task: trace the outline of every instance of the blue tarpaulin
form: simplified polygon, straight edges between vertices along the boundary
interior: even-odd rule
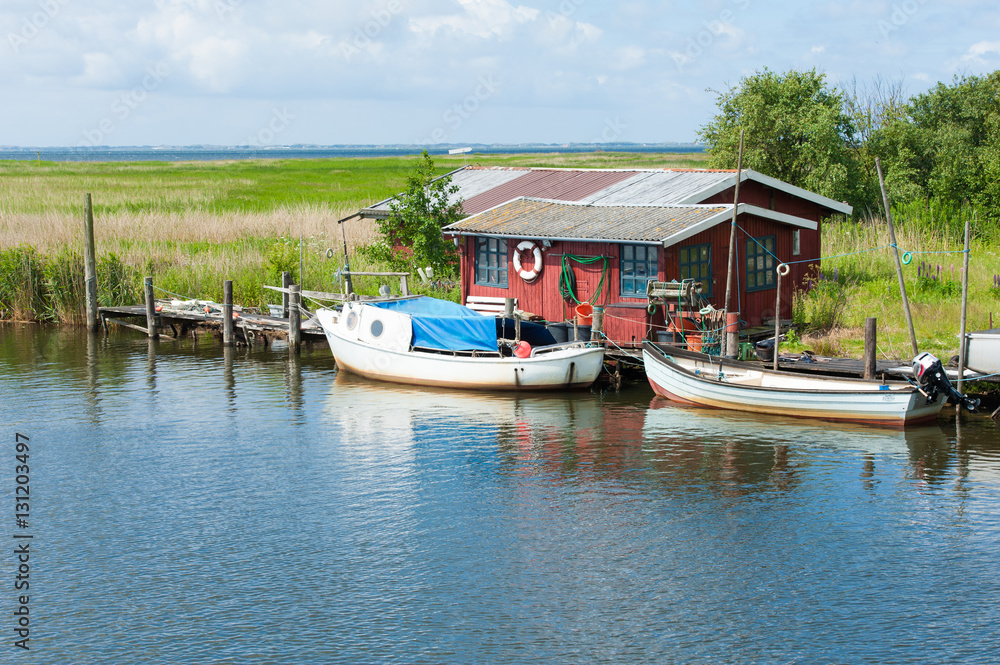
[[[441,350],[470,351],[497,351],[497,327],[495,318],[481,315],[457,303],[422,296],[413,299],[368,303],[374,306],[407,314],[411,317],[413,335],[412,346]]]

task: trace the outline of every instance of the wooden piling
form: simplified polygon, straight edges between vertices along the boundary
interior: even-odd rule
[[[505,303],[504,316],[507,318],[512,318],[514,314],[514,308],[515,298],[505,298]]]
[[[965,225],[963,270],[962,283],[962,301],[960,323],[960,342],[957,385],[956,389],[961,393],[962,391],[965,367],[967,356],[967,317],[970,246],[971,227],[968,218]],[[961,412],[962,404],[957,404],[956,411]]]
[[[740,312],[733,313],[727,312],[726,315],[725,356],[732,359],[738,358],[739,354],[739,332]]]
[[[734,203],[730,233],[729,253],[725,297],[723,304],[724,309],[728,314],[730,306],[732,279],[736,262],[736,223],[738,214],[739,194],[742,171],[742,162],[744,138],[744,129],[741,128],[736,180],[734,196]],[[723,355],[734,355],[733,349],[728,347],[728,339],[725,340],[726,348],[721,350]],[[736,353],[738,354],[738,347]]]
[[[890,237],[891,244],[893,249],[899,285],[911,343],[912,356],[918,355],[919,351],[915,335],[915,331],[905,285],[905,280],[903,275],[902,268],[890,207],[879,158],[876,158],[876,165]]]
[[[96,255],[94,235],[94,220],[91,193],[86,193],[85,198],[85,289],[86,313],[86,325],[91,330],[96,330],[99,324],[98,317],[99,310],[97,292],[96,261]]]
[[[408,288],[408,275],[400,275],[400,291],[402,296],[409,296],[410,292]]]
[[[223,306],[222,310],[223,320],[222,328],[223,332],[223,344],[228,346],[234,343],[233,297],[233,282],[230,280],[224,280]]]
[[[780,324],[781,296],[781,288],[782,276],[781,267],[786,264],[781,263],[776,268],[776,295],[775,318],[775,323],[773,369],[778,371],[779,367]]]
[[[289,349],[291,353],[299,353],[301,344],[301,328],[300,311],[299,307],[301,300],[300,285],[289,285],[290,297],[288,323],[289,328],[288,337]]]
[[[604,307],[595,305],[593,315],[591,337],[591,341],[601,341],[603,337]]]
[[[282,271],[282,288],[286,290],[282,292],[282,317],[287,319],[289,315],[289,295],[287,290],[292,283],[292,278],[291,273],[287,271]]]
[[[864,336],[864,378],[870,380],[875,378],[877,370],[876,356],[877,344],[877,319],[874,317],[867,317],[865,321]]]
[[[155,299],[153,287],[153,278],[150,276],[144,278],[145,302],[146,310],[147,332],[148,337],[152,338],[157,336],[157,328],[155,306]]]

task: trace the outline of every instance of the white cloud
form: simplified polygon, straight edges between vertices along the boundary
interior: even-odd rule
[[[963,61],[979,64],[986,64],[987,60],[984,56],[991,54],[995,56],[1000,56],[1000,41],[981,41],[972,45],[962,57]],[[994,56],[991,60],[997,60]]]

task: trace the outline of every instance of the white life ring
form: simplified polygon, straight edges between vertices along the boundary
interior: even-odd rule
[[[514,268],[524,282],[530,282],[536,279],[542,270],[543,264],[541,250],[534,242],[528,241],[522,241],[517,246],[513,255]],[[534,261],[533,269],[528,270],[523,267],[521,261],[521,251],[531,251],[533,255]]]

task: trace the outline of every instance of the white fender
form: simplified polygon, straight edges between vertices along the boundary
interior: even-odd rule
[[[523,281],[530,282],[537,278],[542,270],[543,264],[541,251],[539,247],[533,242],[525,240],[518,244],[513,255],[513,261],[515,269]],[[521,251],[531,251],[533,255],[534,261],[533,269],[529,270],[525,269],[521,262]]]

